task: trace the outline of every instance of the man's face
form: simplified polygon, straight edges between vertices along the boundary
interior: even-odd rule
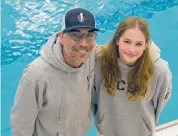
[[[95,32],[91,29],[87,28],[79,28],[68,32],[62,33],[61,31],[59,35],[60,37],[60,41],[63,46],[63,52],[64,58],[67,64],[73,67],[78,67],[88,59],[89,55],[90,55],[92,50],[96,43],[95,40],[96,36]]]

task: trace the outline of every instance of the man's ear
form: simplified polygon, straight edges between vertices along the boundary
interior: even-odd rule
[[[64,35],[61,31],[57,33],[59,34],[58,35],[60,39],[60,43],[63,44],[64,40]]]
[[[59,33],[58,31],[58,36],[61,38],[63,35],[64,34],[60,31]]]

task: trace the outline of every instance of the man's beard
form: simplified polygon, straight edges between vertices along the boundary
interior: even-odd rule
[[[70,50],[69,52],[68,47],[67,49],[64,45],[63,49],[65,52],[71,59],[70,61],[74,63],[73,64],[77,65],[78,66],[79,66],[86,62],[93,48],[90,46],[83,46],[73,47],[71,52]],[[85,51],[84,52],[86,51],[86,55],[83,55],[83,58],[81,53],[81,56],[79,52],[81,51]]]
[[[86,62],[87,59],[89,55],[87,55],[83,57],[82,57],[75,55],[76,56],[72,56],[72,60],[77,64],[80,64]]]

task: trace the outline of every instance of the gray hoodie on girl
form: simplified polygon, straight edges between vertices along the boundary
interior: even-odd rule
[[[99,133],[105,136],[154,136],[155,127],[160,115],[160,113],[171,95],[171,90],[172,78],[171,73],[168,67],[168,63],[160,58],[160,51],[158,47],[152,42],[151,47],[151,55],[154,62],[154,73],[152,78],[152,82],[150,84],[148,88],[150,92],[149,96],[144,99],[138,100],[133,102],[128,100],[128,97],[126,96],[127,84],[127,79],[129,71],[132,69],[126,65],[118,58],[118,63],[121,73],[121,81],[118,82],[116,96],[113,97],[108,94],[101,78],[100,63],[101,63],[98,59],[95,65],[95,80],[93,92],[92,103],[93,114],[95,119],[95,124]]]
[[[19,84],[15,98],[15,103],[12,109],[11,114],[11,120],[12,132],[13,136],[84,136],[91,127],[91,122],[89,113],[91,100],[91,91],[94,75],[94,62],[95,56],[94,49],[86,62],[79,68],[73,68],[67,65],[64,60],[63,56],[61,52],[61,47],[59,37],[55,33],[43,47],[38,58],[25,68],[24,72]]]

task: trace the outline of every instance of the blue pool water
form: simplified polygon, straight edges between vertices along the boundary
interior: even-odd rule
[[[142,0],[140,3],[140,0],[123,0],[102,0],[85,0],[87,1],[73,0],[58,1],[52,0],[49,4],[44,0],[23,1],[17,0],[16,1],[10,0],[6,0],[1,2],[2,10],[2,28],[1,32],[2,36],[1,47],[1,72],[2,77],[1,110],[1,130],[2,136],[11,136],[10,122],[9,118],[11,109],[13,104],[13,101],[17,86],[23,70],[26,65],[39,55],[39,48],[46,42],[48,37],[54,32],[59,31],[61,28],[60,22],[63,14],[69,9],[76,6],[85,8],[91,11],[96,15],[97,25],[101,30],[98,34],[97,40],[98,44],[106,44],[111,38],[117,26],[122,20],[128,16],[137,16],[146,18],[149,24],[152,39],[161,49],[161,54],[164,59],[168,61],[173,75],[173,87],[171,99],[162,113],[158,124],[162,124],[173,120],[178,119],[178,108],[176,108],[178,104],[178,84],[176,84],[178,80],[178,65],[177,61],[178,45],[177,38],[178,40],[178,0]],[[96,136],[96,130],[94,127],[88,132],[87,136]]]

